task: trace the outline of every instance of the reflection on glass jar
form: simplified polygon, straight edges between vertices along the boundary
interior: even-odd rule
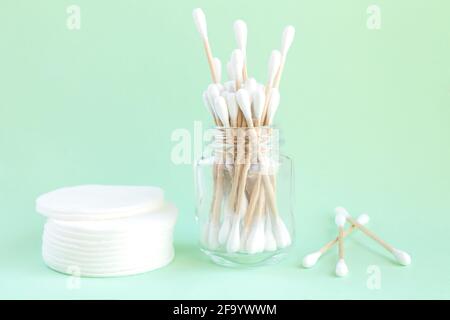
[[[228,128],[218,127],[214,129],[212,142],[196,165],[197,218],[200,229],[200,245],[202,250],[218,264],[229,266],[251,266],[277,262],[285,256],[293,241],[294,235],[293,206],[293,168],[291,159],[279,153],[279,130],[272,127],[238,128]]]

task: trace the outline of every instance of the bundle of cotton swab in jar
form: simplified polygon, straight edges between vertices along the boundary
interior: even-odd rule
[[[271,141],[274,137],[272,124],[280,102],[279,86],[288,51],[293,41],[295,30],[292,26],[286,27],[282,35],[281,49],[272,51],[268,65],[268,79],[263,84],[248,76],[247,63],[247,27],[244,21],[238,19],[233,26],[238,48],[232,51],[230,59],[223,68],[220,60],[213,56],[208,37],[206,19],[202,9],[194,9],[193,14],[194,21],[203,42],[211,74],[212,83],[203,94],[203,101],[217,128],[216,144],[217,150],[214,159],[214,188],[210,213],[202,232],[202,244],[211,250],[222,249],[229,253],[241,252],[251,254],[280,249],[288,247],[292,241],[290,233],[278,210],[276,196],[276,184],[277,162],[272,155]],[[222,70],[226,70],[228,81],[222,83]]]

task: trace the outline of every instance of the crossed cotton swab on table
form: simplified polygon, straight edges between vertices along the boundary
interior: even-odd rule
[[[374,240],[381,245],[387,250],[392,253],[398,263],[405,266],[411,264],[411,258],[409,254],[392,246],[376,235],[365,226],[369,221],[369,216],[366,214],[359,215],[356,219],[352,218],[346,209],[342,207],[337,207],[335,210],[336,214],[335,218],[335,222],[338,227],[338,236],[334,239],[325,244],[322,248],[305,256],[302,261],[303,267],[310,268],[314,266],[323,254],[330,250],[335,244],[339,245],[338,251],[339,256],[335,271],[337,276],[342,277],[346,276],[349,271],[344,259],[344,239],[350,235],[354,230],[359,230]],[[346,222],[348,222],[352,225],[345,231],[344,228]]]

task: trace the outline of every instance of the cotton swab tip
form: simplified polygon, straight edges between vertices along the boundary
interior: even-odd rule
[[[392,252],[396,259],[398,263],[404,266],[411,264],[411,258],[409,254],[401,250],[397,249],[394,248]]]
[[[336,265],[336,269],[335,271],[337,276],[340,277],[345,277],[348,273],[349,271],[344,259],[339,259],[338,263]]]
[[[335,211],[336,214],[341,213],[345,215],[345,217],[349,217],[350,215],[346,209],[342,207],[337,207],[336,206]]]
[[[315,265],[322,254],[320,251],[318,251],[313,253],[312,253],[305,256],[302,262],[303,267],[308,268],[310,268],[314,266]]]
[[[238,47],[243,53],[245,58],[245,56],[247,43],[247,35],[248,31],[247,30],[247,26],[245,22],[241,20],[236,20],[233,25],[236,38],[236,41],[238,45]]]
[[[201,8],[197,8],[195,9],[194,9],[192,14],[193,16],[194,22],[198,31],[203,39],[205,40],[208,38],[207,31],[207,26],[205,14]]]
[[[341,213],[337,213],[335,217],[335,223],[338,227],[342,227],[344,226],[346,221],[346,217],[345,214],[344,214],[340,212]]]
[[[214,105],[214,109],[216,113],[223,125],[223,126],[228,127],[230,126],[229,119],[229,117],[227,105],[225,98],[223,96],[219,96],[215,98]]]
[[[232,53],[231,57],[231,61],[230,59],[232,65],[238,66],[242,68],[242,67],[244,63],[244,56],[242,50],[238,49],[235,49]]]
[[[282,37],[282,43],[281,52],[283,56],[285,56],[290,48],[293,42],[295,35],[295,28],[292,26],[288,26],[284,29]]]
[[[358,216],[356,220],[359,224],[364,225],[368,224],[370,220],[370,218],[368,214],[364,213],[359,216]]]
[[[244,89],[241,89],[237,91],[236,95],[236,99],[240,108],[243,113],[246,120],[248,121],[252,119],[251,110],[251,99],[248,90]]]

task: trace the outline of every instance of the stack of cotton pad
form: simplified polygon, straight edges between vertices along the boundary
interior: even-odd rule
[[[177,216],[177,210],[175,206],[165,201],[162,189],[154,187],[143,187],[86,185],[59,189],[41,196],[36,201],[36,207],[37,211],[48,218],[44,228],[42,251],[42,255],[45,262],[50,268],[65,273],[77,273],[82,276],[118,276],[135,274],[145,272],[164,266],[172,260],[174,255],[173,242],[173,232]]]

